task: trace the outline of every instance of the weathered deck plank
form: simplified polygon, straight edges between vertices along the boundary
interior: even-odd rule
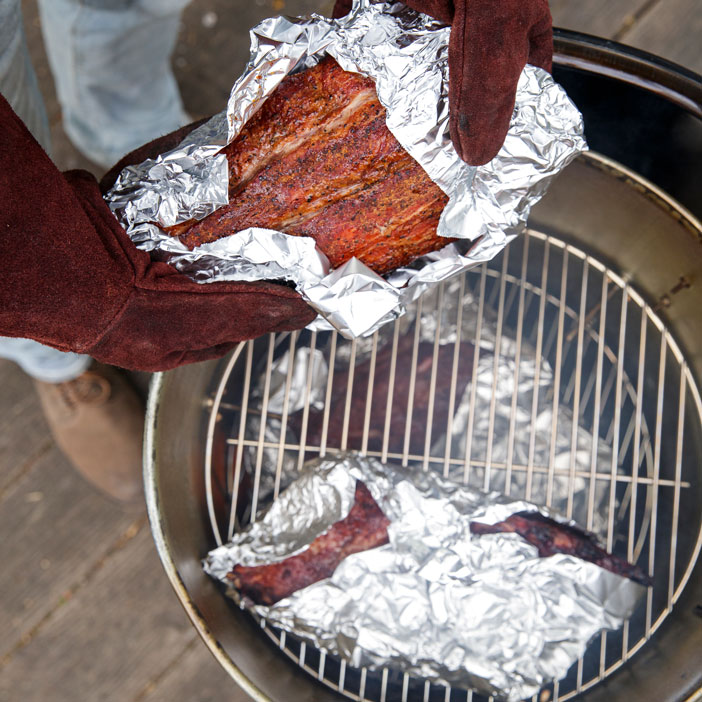
[[[6,491],[0,504],[0,563],[0,590],[3,594],[0,600],[0,656],[7,654],[84,579],[130,525],[144,510],[130,511],[105,499],[72,470],[56,447],[52,445],[50,449],[40,457],[26,475]]]
[[[636,15],[650,0],[620,0],[613,2],[609,0],[589,0],[585,2],[578,0],[550,0],[550,5],[554,26],[604,37],[612,38],[625,27],[630,26],[635,20]]]
[[[702,3],[698,0],[667,0],[659,2],[636,23],[623,34],[621,41],[661,56],[696,72],[702,74]]]
[[[250,699],[234,682],[214,658],[198,636],[183,654],[161,679],[151,686],[144,696],[134,702],[173,702],[177,700],[188,700],[200,702],[219,702],[223,700],[230,702],[248,702]]]
[[[42,453],[46,452],[51,446],[47,425],[33,389],[31,380],[23,373],[19,372],[14,364],[8,361],[0,360],[0,445],[0,499],[5,490],[23,474]]]
[[[142,521],[132,534],[128,534],[119,548],[95,567],[81,591],[58,608],[29,644],[15,653],[0,675],[0,701],[7,702],[34,700],[50,700],[54,702],[75,702],[79,700],[132,700],[162,671],[167,669],[196,635],[182,611],[159,565],[148,526]]]

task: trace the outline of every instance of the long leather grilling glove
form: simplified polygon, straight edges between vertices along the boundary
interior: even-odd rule
[[[518,77],[527,62],[551,72],[553,46],[551,17],[547,0],[420,0],[405,0],[405,4],[451,26],[449,46],[449,87],[450,133],[455,148],[462,159],[472,165],[480,165],[492,160],[503,144],[514,107]],[[352,4],[351,0],[337,0],[333,14],[337,18],[348,14]]]
[[[281,285],[262,283],[197,284],[165,263],[152,262],[147,253],[137,250],[106,205],[96,181],[87,171],[60,173],[4,99],[0,95],[0,336],[31,338],[61,350],[88,353],[98,360],[126,368],[153,371],[220,356],[240,341],[271,331],[291,330],[306,326],[316,315],[294,290]],[[120,163],[137,162],[176,146],[187,128],[149,144]]]

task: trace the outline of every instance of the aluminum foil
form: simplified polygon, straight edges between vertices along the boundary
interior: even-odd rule
[[[597,466],[610,466],[613,458],[610,446],[578,423],[575,427],[570,406],[561,401],[556,408],[553,401],[554,372],[550,363],[524,337],[519,345],[515,331],[504,324],[498,338],[496,314],[489,306],[483,310],[478,338],[478,305],[470,291],[461,292],[460,279],[447,280],[441,291],[434,289],[421,298],[424,312],[419,320],[415,304],[401,321],[400,335],[414,332],[413,324],[418,326],[418,341],[433,343],[440,324],[441,345],[453,346],[458,332],[456,322],[460,306],[462,320],[461,339],[478,345],[478,357],[473,376],[455,405],[449,435],[434,430],[430,456],[445,456],[447,440],[451,457],[465,455],[466,436],[470,435],[472,465],[466,474],[463,465],[451,467],[447,476],[472,487],[495,490],[545,501],[567,513],[604,539],[607,534],[610,494],[608,482],[581,477],[589,473],[594,455]],[[279,453],[282,429],[281,421],[287,396],[287,418],[306,407],[323,410],[329,372],[330,348],[319,338],[314,349],[298,345],[294,352],[282,351],[273,362],[269,378],[264,374],[254,381],[245,437],[256,444],[261,433],[260,419],[266,386],[268,390],[267,420],[262,432],[268,447],[263,448],[257,479],[262,503],[271,499],[277,486],[284,488],[297,478],[298,456],[296,452]],[[362,339],[355,343],[354,362],[357,367],[371,356],[372,339]],[[376,344],[379,353],[393,343],[393,326],[381,328]],[[254,479],[258,448],[246,448],[242,464]],[[349,363],[350,343],[336,347],[335,367]],[[511,470],[509,477],[504,465],[533,466],[533,471]],[[286,430],[286,442],[300,440],[289,426]],[[396,378],[396,383],[407,382],[407,378]],[[470,406],[475,409],[471,426]],[[443,470],[441,465],[429,469]]]
[[[359,667],[381,668],[387,666],[433,681],[477,689],[513,702],[537,693],[545,683],[561,678],[584,651],[589,640],[602,629],[618,628],[631,615],[644,587],[567,554],[539,559],[537,549],[515,534],[470,535],[470,522],[496,523],[519,511],[532,510],[565,522],[550,510],[494,492],[481,492],[421,470],[390,465],[355,454],[342,454],[312,463],[252,527],[209,554],[204,564],[207,573],[223,582],[234,565],[258,565],[278,561],[305,550],[311,541],[348,514],[353,503],[356,479],[363,481],[390,521],[388,545],[346,557],[329,578],[305,588],[269,607],[242,602],[254,614]],[[230,587],[229,594],[239,602],[239,594]]]
[[[251,31],[251,59],[242,77],[234,85],[226,110],[193,132],[173,151],[124,170],[105,199],[136,245],[146,250],[165,253],[177,268],[203,283],[227,280],[289,279],[320,315],[313,328],[335,328],[348,337],[364,336],[405,312],[407,305],[436,283],[493,257],[523,228],[531,206],[543,195],[548,181],[585,148],[581,115],[546,71],[527,65],[518,83],[515,110],[505,143],[493,162],[476,169],[468,166],[455,154],[448,132],[448,28],[400,4],[375,3],[370,0],[357,0],[349,16],[335,21],[318,15],[302,18],[275,17],[264,21]],[[380,101],[387,110],[387,127],[450,198],[437,228],[440,235],[466,240],[450,246],[382,279],[355,259],[330,273],[326,259],[309,239],[258,229],[245,229],[245,241],[237,234],[190,251],[161,228],[206,216],[228,201],[226,157],[218,152],[231,141],[286,75],[314,64],[325,54],[331,54],[345,70],[360,72],[375,79]]]

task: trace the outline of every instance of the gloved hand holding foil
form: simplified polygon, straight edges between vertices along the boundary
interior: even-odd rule
[[[463,160],[472,165],[482,165],[493,158],[503,144],[513,112],[518,81],[526,63],[551,71],[553,46],[551,16],[547,0],[415,0],[405,0],[404,4],[451,26],[449,53],[450,86],[449,90],[450,132],[454,147]],[[333,17],[342,17],[351,10],[353,0],[336,0]]]
[[[223,283],[211,286],[199,285],[166,263],[152,261],[148,254],[136,248],[106,205],[95,177],[84,171],[60,172],[0,95],[0,123],[3,135],[0,151],[0,241],[3,259],[3,272],[0,287],[0,335],[32,338],[61,350],[88,353],[98,360],[131,369],[162,370],[223,355],[239,341],[270,332],[302,328],[315,314],[289,287],[268,283]],[[188,127],[149,144],[123,160],[122,165],[161,153],[181,141]]]
[[[279,55],[263,46],[261,62],[235,86],[226,120],[213,118],[226,132],[212,137],[211,129],[188,134],[190,147],[171,159],[187,128],[134,153],[101,185],[118,224],[104,205],[94,179],[85,173],[60,174],[4,103],[0,108],[0,118],[10,147],[0,150],[3,200],[0,227],[7,271],[0,289],[0,335],[30,337],[60,349],[89,353],[100,360],[133,369],[160,370],[226,353],[236,342],[268,332],[300,328],[312,320],[314,314],[292,289],[262,281],[293,280],[304,297],[339,330],[351,336],[366,334],[404,311],[403,305],[429,285],[494,256],[523,225],[531,200],[523,194],[531,187],[537,200],[547,180],[584,147],[578,115],[557,86],[519,77],[522,49],[510,63],[509,96],[496,122],[475,128],[493,144],[502,141],[512,107],[514,82],[523,80],[521,117],[513,118],[514,140],[527,167],[522,182],[512,176],[513,202],[495,190],[503,164],[498,158],[470,184],[474,172],[459,160],[442,135],[449,128],[439,96],[447,68],[442,58],[433,67],[431,96],[408,75],[413,107],[435,115],[420,128],[400,109],[385,110],[387,95],[395,87],[391,75],[364,77],[347,63],[370,61],[382,70],[384,50],[394,45],[390,35],[378,44],[368,33],[367,24],[382,18],[403,53],[402,33],[411,27],[420,53],[427,38],[443,47],[443,28],[417,16],[399,17],[360,3],[357,17],[338,25],[321,18],[298,21],[299,37],[287,45],[275,33],[286,30],[285,19],[261,24],[261,43],[270,37]],[[465,128],[457,141],[456,125],[464,124],[464,99],[452,72],[450,129],[459,153],[469,160]],[[453,20],[449,57],[470,56],[475,42],[459,43],[455,26],[469,15],[480,25],[487,10],[460,5]],[[277,84],[282,63],[286,73],[305,61],[301,46],[316,60],[327,50],[345,63],[345,72],[330,58]],[[162,246],[178,269],[137,251],[124,233],[146,251]],[[547,144],[548,157],[524,158],[525,134],[541,146]],[[440,249],[418,274],[401,268],[418,257]],[[509,27],[525,23],[523,11],[504,5]],[[354,57],[342,59],[331,43],[346,41]],[[225,179],[212,187],[198,180],[202,172]],[[264,85],[272,75],[276,84],[251,97],[252,85]],[[546,35],[539,35],[537,55],[548,55]],[[351,257],[369,265],[340,270]],[[383,280],[372,272],[384,274],[401,267],[396,279]],[[450,248],[453,235],[467,240],[459,250]],[[474,66],[489,76],[486,54]],[[543,119],[543,104],[554,110],[552,121]],[[325,254],[339,270],[327,274]],[[448,20],[447,11],[431,10],[438,18]],[[227,285],[197,285],[201,282],[228,281]],[[405,56],[407,67],[415,65],[414,54]],[[370,41],[367,47],[357,43],[355,35]],[[299,235],[291,242],[278,231]],[[477,84],[473,72],[466,85]],[[514,33],[515,47],[524,44]],[[320,27],[329,34],[320,40]]]

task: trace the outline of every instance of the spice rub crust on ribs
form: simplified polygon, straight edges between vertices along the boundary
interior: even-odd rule
[[[444,247],[453,240],[436,236],[436,228],[447,198],[391,134],[385,125],[385,111],[378,101],[373,80],[344,70],[329,56],[314,67],[285,78],[233,142],[222,150],[229,163],[229,203],[199,222],[192,220],[166,230],[191,248],[253,226],[278,230],[289,234],[313,237],[334,268],[355,256],[379,274],[386,274],[422,255]]]
[[[347,517],[332,525],[328,531],[314,539],[307,549],[301,553],[278,562],[260,566],[235,566],[227,577],[239,592],[256,603],[269,606],[307,586],[331,576],[341,561],[349,555],[371,549],[388,543],[388,527],[390,523],[364,484],[357,480],[354,504]],[[477,536],[498,533],[516,533],[538,549],[539,558],[544,558],[557,554],[569,554],[645,586],[652,585],[652,579],[639,567],[615,555],[609,553],[598,545],[593,534],[546,517],[537,512],[523,511],[512,515],[505,520],[492,525],[476,522],[470,524],[471,533]]]
[[[615,574],[628,578],[640,584],[647,586],[652,584],[651,578],[638,566],[629,563],[624,559],[609,553],[598,545],[593,534],[569,525],[560,523],[537,512],[525,511],[511,515],[506,520],[490,525],[471,521],[471,533],[477,535],[499,533],[517,533],[529,543],[537,548],[540,557],[546,557],[556,554],[568,554],[592,563]]]
[[[349,555],[381,546],[388,542],[387,529],[390,522],[375,501],[368,489],[361,481],[356,481],[354,505],[346,517],[332,525],[328,531],[314,539],[305,551],[276,563],[260,566],[235,566],[227,576],[240,593],[259,604],[271,605],[301,589],[332,575],[341,561]]]

